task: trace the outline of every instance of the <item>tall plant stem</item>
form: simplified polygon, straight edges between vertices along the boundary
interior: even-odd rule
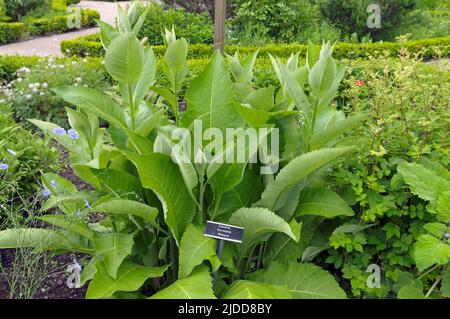
[[[199,201],[198,205],[199,211],[197,218],[198,216],[198,224],[201,225],[203,224],[204,220],[204,199],[205,183],[205,179],[203,174],[201,174],[199,180]]]
[[[177,257],[176,253],[175,248],[176,245],[175,240],[171,234],[169,237],[169,242],[170,258],[172,262],[172,268],[171,266],[172,272],[172,277],[173,275],[172,281],[174,282],[177,278],[177,274],[178,270],[176,266],[178,265]]]
[[[431,287],[425,296],[425,298],[428,298],[436,287],[443,277],[443,272],[436,280]]]
[[[128,84],[128,90],[129,104],[130,110],[131,126],[131,130],[134,131],[135,129],[135,107],[133,99],[133,95],[132,88],[131,84]]]

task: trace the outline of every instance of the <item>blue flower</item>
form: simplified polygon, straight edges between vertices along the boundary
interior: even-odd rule
[[[85,202],[85,205],[87,209],[92,209],[92,208],[89,202],[88,201],[88,200],[83,201]]]
[[[9,166],[8,165],[4,163],[0,163],[0,170],[7,170]]]
[[[51,191],[47,189],[43,189],[41,192],[41,194],[43,197],[47,197],[51,195]]]
[[[68,134],[71,139],[76,140],[79,138],[79,134],[75,129],[71,129],[67,131]]]
[[[55,127],[53,131],[55,134],[60,136],[66,134],[66,130],[60,127]]]
[[[77,216],[80,220],[82,218],[82,214],[80,209],[78,209],[77,212]]]
[[[57,184],[55,180],[51,180],[50,185],[52,186],[50,187],[56,188],[56,186]]]
[[[8,148],[7,151],[9,153],[14,156],[18,155],[17,154],[16,152]]]

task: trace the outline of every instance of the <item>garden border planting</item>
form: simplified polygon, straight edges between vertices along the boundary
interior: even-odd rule
[[[352,59],[383,56],[385,51],[389,51],[393,55],[398,55],[401,46],[399,43],[387,42],[379,43],[357,44],[343,43],[336,43],[334,50],[334,54],[337,59]],[[84,36],[71,40],[66,40],[61,42],[61,49],[64,54],[74,56],[78,56],[82,57],[87,56],[99,57],[104,55],[104,50],[100,41],[98,33],[93,35]],[[259,50],[260,55],[270,54],[282,58],[287,58],[294,53],[300,53],[301,58],[306,56],[307,45],[295,44],[279,44],[281,45],[272,44],[261,48],[249,46],[245,47],[234,45],[225,47],[226,54],[232,54],[237,51],[243,54],[247,54]],[[425,49],[423,57],[426,59],[430,59],[434,57],[434,50],[437,48],[442,51],[442,56],[448,56],[450,53],[450,37],[438,38],[408,41],[405,46],[410,53],[417,53]],[[193,44],[189,46],[188,58],[208,58],[212,53],[214,48],[210,45],[198,44]],[[162,56],[164,53],[164,46],[152,46],[156,56]]]
[[[70,15],[60,15],[50,18],[31,18],[25,22],[15,22],[11,23],[7,22],[0,23],[0,44],[5,44],[17,42],[28,35],[35,36],[39,35],[39,36],[51,33],[63,33],[74,29],[68,26],[67,20]],[[81,28],[96,27],[96,20],[100,18],[100,15],[98,11],[90,9],[81,9]]]

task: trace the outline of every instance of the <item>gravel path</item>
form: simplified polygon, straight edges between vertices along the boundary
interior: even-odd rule
[[[47,56],[51,55],[56,56],[62,56],[60,49],[60,45],[61,41],[71,39],[80,36],[99,32],[99,28],[97,27],[66,33],[41,37],[37,37],[29,40],[0,46],[0,55],[16,55],[16,54],[28,56],[34,55],[41,56]],[[114,23],[117,12],[117,4],[112,2],[92,1],[81,1],[80,3],[74,6],[86,9],[93,9],[99,12],[102,20],[110,24]],[[125,6],[131,2],[119,2],[120,6]]]

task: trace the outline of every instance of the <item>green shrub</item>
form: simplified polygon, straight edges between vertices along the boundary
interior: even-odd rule
[[[391,31],[397,28],[400,23],[410,20],[408,15],[416,8],[417,0],[379,0],[374,2],[379,5],[381,10],[381,29],[367,27],[367,20],[371,13],[367,13],[367,9],[370,4],[374,3],[372,0],[318,0],[321,12],[327,18],[346,34],[349,35],[356,33],[361,38],[369,33],[374,40],[394,40],[390,35]]]
[[[38,61],[40,57],[32,56],[18,56],[0,55],[0,82],[9,82],[13,81],[16,77],[16,71],[22,68],[26,68],[28,69],[35,65]]]
[[[143,25],[139,34],[140,38],[148,37],[148,42],[152,45],[158,45],[163,44],[163,37],[162,32],[164,28],[171,29],[173,25],[177,34],[185,38],[188,42],[193,44],[200,43],[213,43],[213,27],[212,22],[208,14],[206,13],[199,14],[186,12],[182,9],[172,9],[164,10],[160,5],[154,4],[149,4],[147,8],[148,12]]]
[[[353,44],[347,43],[337,43],[334,51],[337,58],[344,59],[354,59],[380,56],[384,55],[384,51],[388,51],[391,56],[397,56],[400,48],[400,44],[392,42],[381,42],[379,43]],[[104,51],[100,42],[98,35],[90,35],[87,37],[80,37],[73,40],[68,40],[62,41],[61,46],[62,52],[66,53],[69,49],[70,55],[83,57],[87,55],[99,57],[104,55]],[[259,48],[255,47],[235,46],[237,45],[226,46],[225,51],[229,54],[233,54],[237,51],[246,54],[259,50],[261,56],[265,56],[269,53],[278,57],[287,58],[293,53],[299,53],[304,58],[307,46],[298,44],[284,45],[271,44]],[[450,54],[450,37],[443,37],[430,39],[408,41],[405,45],[410,53],[418,53],[422,51],[422,56],[427,59],[434,58],[436,48],[440,48],[442,56],[446,56]],[[189,45],[189,49],[188,55],[190,59],[201,58],[207,58],[213,51],[212,45],[199,44]],[[164,52],[164,46],[153,46],[153,50],[157,56],[162,56]]]
[[[44,120],[52,120],[62,126],[66,126],[65,113],[64,107],[66,104],[51,91],[54,88],[63,85],[72,85],[81,86],[88,85],[92,87],[96,87],[101,90],[105,89],[109,86],[109,82],[106,78],[102,66],[98,60],[75,59],[73,60],[48,58],[50,59],[42,59],[34,66],[30,70],[26,69],[18,70],[17,77],[13,82],[13,95],[9,100],[16,119],[28,128],[30,125],[26,119],[37,118]]]
[[[47,18],[41,18],[37,19],[32,19],[27,23],[26,28],[30,35],[42,35],[47,33],[51,31],[51,21]]]
[[[243,45],[263,45],[271,42],[292,43],[307,43],[308,40],[313,40],[320,43],[324,40],[338,41],[340,37],[340,32],[325,20],[321,16],[317,5],[313,5],[307,0],[284,0],[280,1],[260,0],[234,0],[232,2],[236,8],[235,16],[231,21],[230,25],[231,29],[231,41],[239,43]]]
[[[5,22],[9,20],[10,19],[6,14],[5,0],[0,0],[0,22]]]
[[[413,256],[414,244],[418,237],[426,232],[422,227],[428,222],[435,221],[435,217],[427,209],[428,203],[410,193],[397,170],[398,164],[405,161],[418,162],[430,167],[429,159],[448,169],[450,162],[448,124],[450,120],[448,109],[450,77],[450,71],[443,68],[425,64],[413,58],[406,50],[402,50],[400,59],[381,58],[364,61],[349,61],[349,76],[345,82],[345,86],[338,103],[343,109],[371,114],[368,123],[354,132],[356,137],[364,136],[358,139],[361,148],[357,157],[349,158],[334,173],[336,188],[347,200],[357,213],[356,217],[349,222],[357,223],[370,222],[378,225],[353,234],[337,234],[330,238],[328,251],[321,259],[332,265],[341,272],[344,279],[348,284],[348,290],[356,297],[395,297],[397,292],[395,284],[406,272],[414,279],[421,270],[416,268]],[[366,284],[367,274],[366,269],[372,262],[381,266],[383,277],[381,289],[369,289]],[[429,288],[440,274],[436,270],[421,279],[424,288]]]
[[[23,0],[19,1],[13,0],[5,0],[6,15],[13,19],[13,21],[19,21],[23,17],[27,15],[34,10],[43,7],[47,6],[47,0]]]
[[[54,32],[59,33],[63,33],[69,30],[69,28],[67,22],[67,16],[63,15],[59,15],[61,16],[56,16],[52,19],[51,26],[51,30]]]
[[[42,173],[50,171],[56,171],[58,168],[58,161],[57,152],[50,145],[49,139],[39,137],[30,133],[14,121],[10,107],[6,104],[0,102],[0,162],[7,165],[8,169],[0,171],[0,208],[0,226],[2,223],[3,205],[11,205],[10,199],[18,192],[22,198],[27,198],[35,192],[39,187],[37,183]],[[5,95],[8,89],[2,88],[0,95]]]
[[[84,27],[96,26],[97,24],[95,20],[99,20],[100,19],[100,15],[98,11],[90,9],[85,9],[81,10],[81,26]]]
[[[25,28],[24,24],[22,23],[0,23],[0,44],[4,44],[14,42],[18,40],[24,34]]]
[[[52,10],[57,11],[66,11],[67,7],[67,0],[51,0],[51,6]]]

